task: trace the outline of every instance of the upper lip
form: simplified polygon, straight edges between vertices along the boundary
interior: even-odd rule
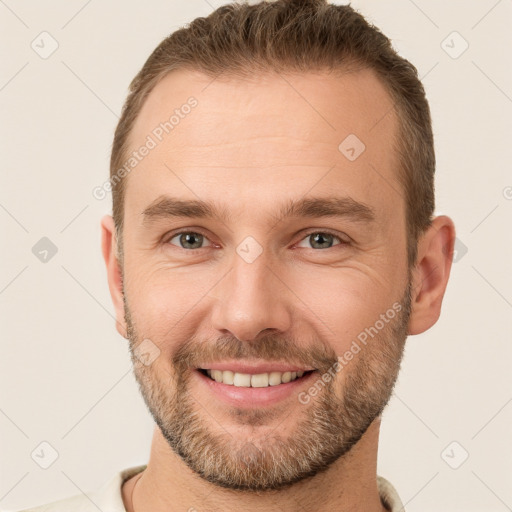
[[[200,369],[223,370],[230,370],[237,373],[254,374],[258,374],[274,372],[295,372],[302,371],[307,372],[315,369],[311,367],[305,367],[287,363],[254,363],[235,361],[233,362],[225,362],[207,363],[199,367]]]

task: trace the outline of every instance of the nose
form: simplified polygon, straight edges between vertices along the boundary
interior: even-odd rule
[[[293,295],[279,272],[269,267],[267,259],[262,254],[255,261],[249,263],[235,253],[234,262],[231,268],[218,285],[214,295],[217,299],[212,318],[213,328],[225,334],[229,332],[239,340],[248,342],[255,340],[263,330],[285,332],[291,327],[291,299]]]

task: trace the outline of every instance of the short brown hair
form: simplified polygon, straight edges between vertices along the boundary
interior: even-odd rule
[[[408,262],[410,267],[416,262],[418,238],[431,223],[435,203],[434,188],[435,156],[430,111],[423,86],[413,65],[395,52],[389,39],[349,5],[331,5],[325,0],[276,0],[250,5],[246,3],[234,3],[219,7],[207,17],[200,17],[165,38],[153,52],[133,80],[116,129],[111,153],[110,172],[112,186],[113,214],[122,259],[122,242],[125,178],[120,180],[116,173],[126,160],[132,127],[146,99],[157,83],[170,72],[177,69],[189,69],[199,71],[211,77],[221,75],[244,75],[258,71],[305,72],[315,70],[344,70],[350,64],[374,70],[391,97],[399,126],[394,145],[399,165],[397,177],[405,194]]]

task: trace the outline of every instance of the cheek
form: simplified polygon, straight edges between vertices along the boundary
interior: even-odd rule
[[[344,352],[358,335],[381,319],[381,315],[387,312],[401,295],[396,283],[392,284],[388,279],[383,279],[381,273],[359,266],[358,268],[326,269],[310,272],[306,281],[302,275],[293,277],[295,282],[291,286],[295,293],[302,300],[300,309],[301,321],[308,318],[314,329],[323,334],[330,343],[333,349],[339,354]]]
[[[132,272],[126,280],[125,289],[132,317],[136,325],[138,334],[156,341],[168,343],[170,339],[185,337],[187,329],[194,330],[197,326],[195,320],[207,301],[207,295],[218,278],[216,274],[206,273],[199,274],[189,269],[181,271],[174,269],[159,268],[148,271],[142,266],[138,266],[136,270],[132,268]]]

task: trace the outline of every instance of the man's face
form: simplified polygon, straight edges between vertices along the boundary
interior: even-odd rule
[[[213,483],[233,489],[262,490],[282,488],[325,469],[350,450],[381,413],[392,392],[400,364],[410,311],[410,277],[407,270],[404,198],[396,177],[398,164],[392,141],[397,128],[390,98],[370,70],[337,77],[316,74],[255,76],[251,81],[229,78],[212,80],[197,72],[176,71],[158,83],[146,102],[131,134],[132,149],[140,148],[150,137],[157,143],[127,177],[123,239],[125,320],[137,377],[145,401],[169,445],[198,474]],[[235,369],[235,363],[254,365],[281,363],[285,368],[315,369],[292,382],[251,388],[215,382],[197,369]],[[222,217],[176,208],[164,199],[214,203]],[[169,134],[157,129],[177,109],[182,113]],[[312,202],[329,198],[339,214],[325,215],[325,204]],[[286,207],[306,200],[292,215],[283,216]],[[192,95],[198,103],[192,108],[180,109]],[[142,365],[135,355],[139,349],[149,354]]]

